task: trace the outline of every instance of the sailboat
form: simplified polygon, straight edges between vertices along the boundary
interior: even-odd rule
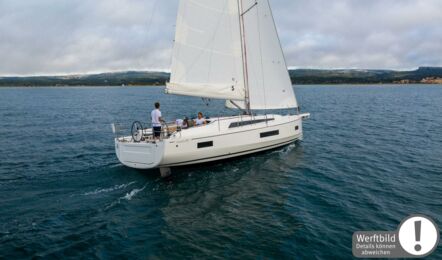
[[[116,154],[121,163],[129,167],[140,169],[158,168],[166,171],[172,167],[202,163],[241,156],[285,146],[303,138],[303,120],[309,118],[310,114],[299,112],[299,107],[288,72],[286,63],[273,17],[269,0],[181,0],[179,4],[170,80],[164,91],[168,94],[198,97],[206,99],[224,99],[227,107],[238,110],[238,116],[227,116],[207,119],[207,125],[184,128],[176,124],[163,124],[161,140],[155,139],[150,128],[145,129],[140,123],[135,122],[132,127],[132,136],[115,137],[115,146]],[[286,111],[286,114],[277,114],[271,111]]]

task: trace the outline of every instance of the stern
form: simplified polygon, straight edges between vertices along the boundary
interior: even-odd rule
[[[164,142],[160,141],[155,143],[149,142],[145,143],[139,142],[140,143],[126,141],[120,138],[115,138],[115,149],[117,157],[121,163],[129,167],[139,169],[148,169],[157,168],[160,164],[163,158],[164,152]]]

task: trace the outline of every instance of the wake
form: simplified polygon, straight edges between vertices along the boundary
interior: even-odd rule
[[[126,195],[119,198],[115,201],[113,202],[104,209],[105,211],[121,203],[121,201],[125,200],[128,201],[132,200],[136,195],[146,189],[148,183],[146,183],[143,187],[138,189],[134,189],[131,191],[125,194]]]
[[[112,192],[118,190],[124,189],[136,183],[137,182],[130,182],[130,183],[118,185],[112,186],[114,187],[106,188],[97,188],[96,190],[89,192],[87,192],[80,195],[84,196],[90,196],[97,195],[103,193],[107,193]]]

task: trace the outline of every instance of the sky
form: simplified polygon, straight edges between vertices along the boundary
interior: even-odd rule
[[[170,67],[178,0],[0,0],[0,76],[51,75],[91,73],[134,70],[166,70]],[[356,69],[395,69],[399,70],[414,69],[420,66],[442,66],[442,0],[270,0],[282,45],[289,67],[296,68],[327,69],[349,68]]]

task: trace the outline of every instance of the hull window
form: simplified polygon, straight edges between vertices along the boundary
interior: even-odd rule
[[[244,126],[255,124],[271,121],[275,120],[272,118],[270,119],[266,119],[254,120],[242,121],[238,122],[234,122],[230,124],[229,128],[234,128]]]
[[[272,131],[260,133],[260,137],[263,138],[273,136],[279,135],[279,130],[274,130],[276,131]]]
[[[295,126],[295,130],[299,130],[299,126]]]
[[[198,149],[210,147],[213,147],[213,141],[208,141],[210,142],[206,142],[198,143],[197,146]]]

